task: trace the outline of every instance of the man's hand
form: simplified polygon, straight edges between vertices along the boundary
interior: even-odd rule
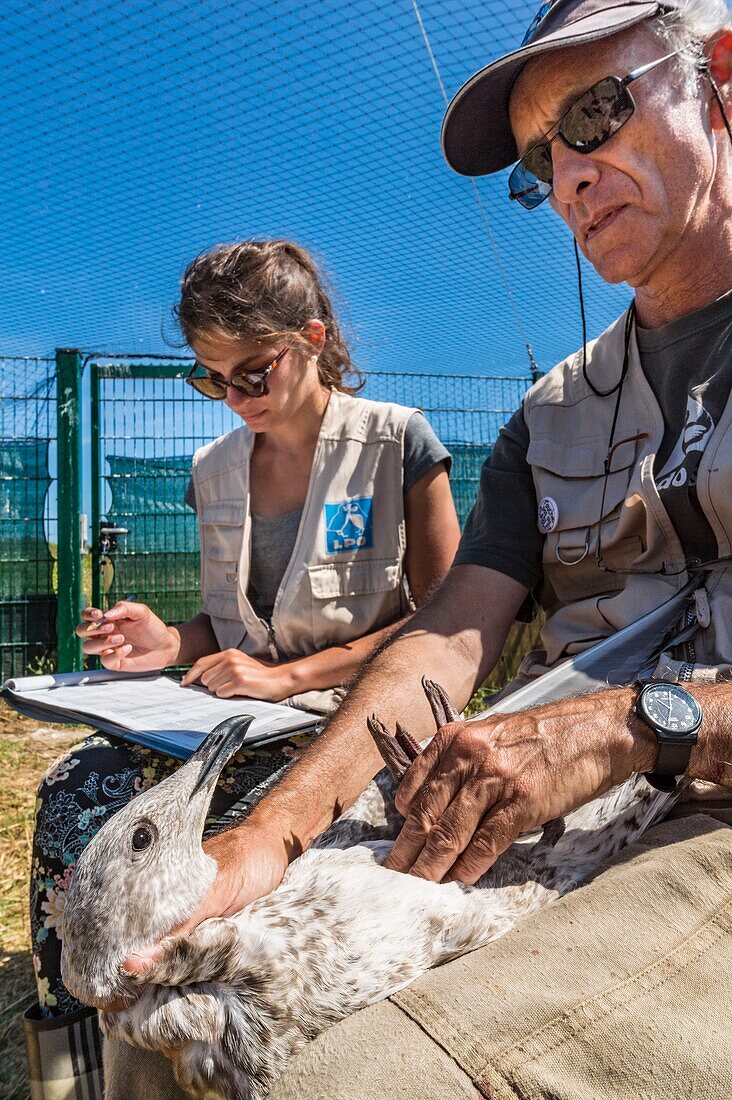
[[[478,722],[452,724],[443,728],[407,771],[397,794],[397,807],[407,820],[385,866],[433,880],[475,883],[520,834],[567,813],[626,779],[634,771],[651,769],[657,752],[656,738],[642,722],[626,723],[634,699],[630,690],[622,689],[592,696],[584,696],[514,714],[493,716]]]
[[[259,827],[248,819],[239,826],[225,831],[204,842],[204,852],[216,860],[218,867],[216,879],[192,917],[179,926],[170,930],[169,935],[189,935],[200,923],[209,918],[233,916],[253,901],[271,892],[282,880],[291,856],[280,833]],[[143,975],[150,965],[162,955],[163,948],[156,942],[123,961],[123,969],[129,973]]]
[[[264,701],[279,702],[295,692],[296,688],[288,663],[276,664],[246,654],[237,649],[231,648],[199,658],[181,680],[183,686],[199,681],[214,694],[221,698],[229,698],[240,695]]]

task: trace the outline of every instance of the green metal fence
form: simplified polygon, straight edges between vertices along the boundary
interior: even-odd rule
[[[225,404],[207,401],[181,383],[190,361],[104,360],[64,348],[51,360],[5,360],[0,467],[0,575],[2,676],[20,673],[44,660],[63,670],[81,667],[80,644],[73,631],[81,608],[88,599],[102,608],[129,593],[150,604],[166,621],[180,621],[199,610],[197,521],[185,498],[193,450],[241,423]],[[367,378],[363,396],[421,407],[453,455],[452,487],[462,524],[476,495],[480,469],[500,426],[519,404],[529,378],[371,373]],[[85,509],[90,512],[87,556],[82,533]]]

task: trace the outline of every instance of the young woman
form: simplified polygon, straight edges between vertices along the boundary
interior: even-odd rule
[[[166,624],[145,604],[122,601],[106,612],[88,607],[77,629],[86,654],[99,656],[104,667],[134,672],[190,664],[183,683],[200,682],[221,698],[239,695],[328,711],[344,685],[385,635],[449,568],[458,543],[459,528],[448,481],[449,455],[418,410],[356,398],[345,380],[353,366],[318,269],[307,252],[287,241],[252,241],[215,248],[194,260],[184,274],[177,317],[198,362],[186,381],[208,399],[225,400],[244,425],[196,452],[189,498],[198,514],[201,545],[201,612],[184,624]],[[32,927],[40,1003],[25,1016],[32,1075],[40,1091],[51,1078],[58,1098],[59,1059],[50,1066],[47,1051],[64,1051],[70,1098],[83,1083],[90,1096],[99,1095],[98,1041],[92,1012],[73,999],[60,981],[58,924],[69,879],[81,851],[104,821],[138,792],[167,775],[176,762],[110,737],[93,735],[53,767],[40,786],[32,875]],[[213,802],[218,815],[291,760],[303,737],[266,748],[242,751],[223,776]]]

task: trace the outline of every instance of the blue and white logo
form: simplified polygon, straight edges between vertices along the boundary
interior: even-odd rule
[[[326,552],[331,554],[370,548],[373,546],[372,510],[373,498],[357,498],[336,504],[325,504]]]

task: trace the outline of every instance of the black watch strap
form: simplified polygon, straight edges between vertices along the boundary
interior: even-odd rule
[[[651,786],[661,791],[673,791],[677,785],[677,777],[684,773],[688,765],[693,745],[688,743],[682,743],[672,744],[668,742],[659,742],[659,753],[656,763],[652,772],[644,773],[645,778]]]

